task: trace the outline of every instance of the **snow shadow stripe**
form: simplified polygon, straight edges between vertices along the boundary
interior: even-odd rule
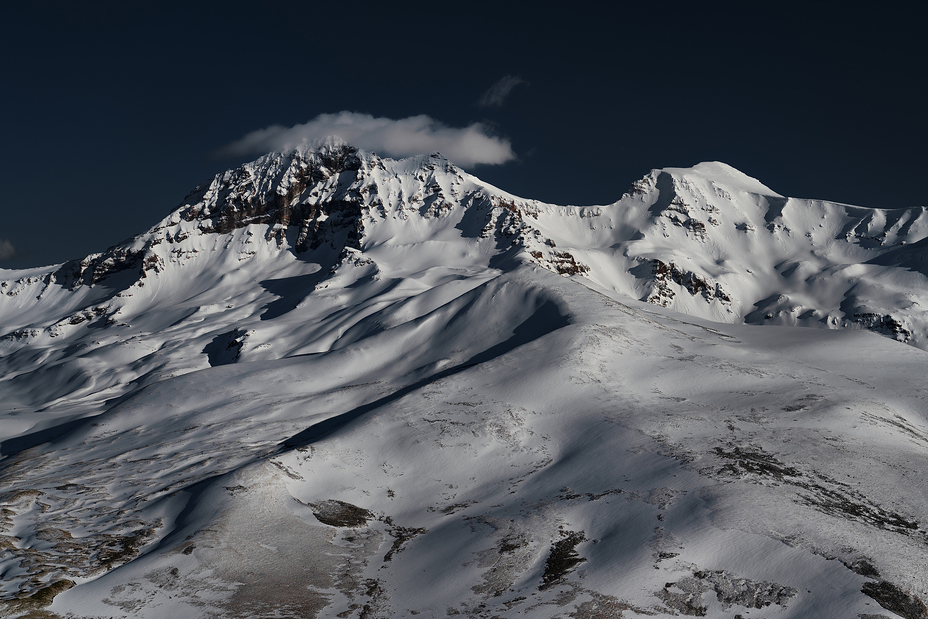
[[[312,425],[280,443],[278,448],[288,450],[307,446],[320,440],[373,410],[391,403],[438,380],[454,375],[474,366],[488,362],[571,323],[554,301],[548,300],[538,307],[535,312],[513,330],[513,335],[508,339],[476,355],[465,362],[432,375],[400,389],[379,399]]]

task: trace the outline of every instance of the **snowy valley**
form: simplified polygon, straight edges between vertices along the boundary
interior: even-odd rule
[[[558,206],[518,197],[478,180],[437,153],[392,161],[334,139],[268,155],[201,185],[154,228],[104,252],[59,265],[0,274],[0,615],[15,617],[580,617],[928,617],[928,390],[924,385],[928,327],[928,214],[925,207],[888,210],[785,197],[722,162],[651,171],[610,206]]]

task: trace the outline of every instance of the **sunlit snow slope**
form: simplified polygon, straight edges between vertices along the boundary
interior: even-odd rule
[[[0,615],[46,617],[625,617],[693,615],[715,617],[928,617],[928,484],[928,391],[923,384],[928,343],[925,209],[881,210],[783,197],[723,163],[653,171],[612,206],[562,207],[518,198],[479,181],[437,154],[393,161],[332,141],[271,155],[213,178],[147,233],[86,259],[30,271],[0,271]]]

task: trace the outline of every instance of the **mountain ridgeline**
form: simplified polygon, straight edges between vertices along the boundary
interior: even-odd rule
[[[151,230],[104,252],[52,268],[8,273],[0,288],[4,294],[42,301],[53,287],[76,292],[78,311],[51,324],[30,320],[32,303],[17,303],[12,315],[5,306],[6,339],[62,335],[67,327],[98,317],[114,323],[125,310],[120,298],[170,272],[196,274],[199,263],[232,260],[230,265],[284,254],[325,269],[315,286],[348,261],[365,263],[376,277],[379,248],[405,246],[413,262],[416,244],[446,244],[446,251],[423,251],[422,259],[454,265],[461,253],[481,252],[486,267],[501,268],[508,262],[529,261],[559,274],[581,276],[609,294],[625,295],[685,313],[722,322],[838,328],[866,328],[921,348],[928,348],[928,321],[922,308],[928,304],[928,214],[925,207],[886,210],[780,196],[757,181],[722,163],[702,163],[692,168],[655,170],[635,183],[619,201],[605,206],[558,206],[516,197],[478,180],[438,154],[393,161],[331,139],[315,147],[270,154],[221,175],[190,193],[174,211]],[[83,291],[96,286],[111,291]],[[214,255],[220,246],[227,256]]]

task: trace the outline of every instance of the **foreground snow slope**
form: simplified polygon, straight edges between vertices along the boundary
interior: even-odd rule
[[[333,141],[314,149],[267,156],[198,190],[156,228],[103,254],[52,268],[16,273],[1,286],[2,348],[0,600],[5,615],[77,617],[393,617],[397,616],[600,617],[638,616],[923,617],[928,591],[925,524],[928,431],[921,313],[892,294],[924,294],[919,248],[925,233],[922,209],[892,212],[786,199],[721,163],[653,172],[613,206],[577,208],[524,201],[480,182],[436,155],[392,162]],[[855,308],[877,316],[888,338],[875,334],[877,321],[848,315]],[[788,323],[852,329],[798,329]],[[781,285],[788,300],[768,298]]]

